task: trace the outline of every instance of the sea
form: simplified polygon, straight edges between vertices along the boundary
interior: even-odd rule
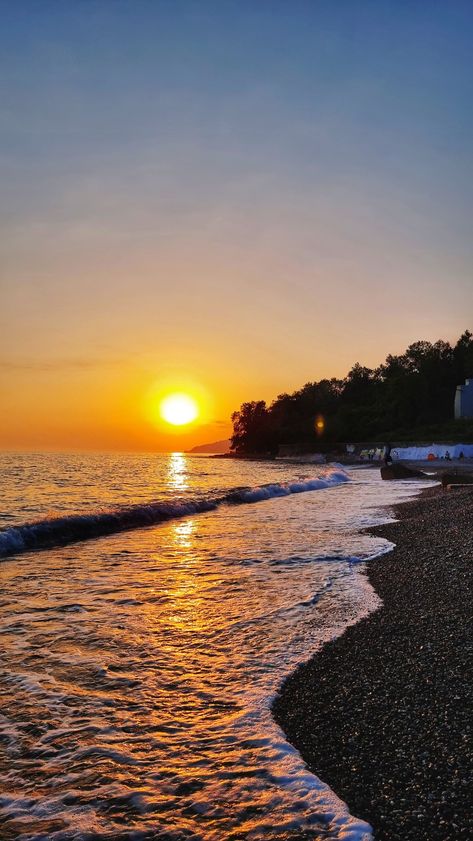
[[[286,676],[327,641],[380,605],[365,573],[365,562],[393,548],[383,539],[366,534],[365,527],[393,520],[393,506],[418,494],[419,482],[381,482],[378,469],[292,463],[244,461],[183,454],[4,454],[0,455],[0,839],[24,841],[126,841],[288,841],[298,839],[369,841],[372,829],[349,809],[326,784],[311,773],[271,716],[271,703]]]

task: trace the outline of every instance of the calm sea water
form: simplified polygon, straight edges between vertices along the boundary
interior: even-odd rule
[[[285,676],[327,640],[378,604],[364,574],[363,560],[388,548],[383,540],[358,533],[361,527],[390,518],[382,507],[416,494],[417,484],[380,482],[378,471],[209,459],[182,455],[1,455],[1,460],[0,519],[1,586],[0,607],[0,838],[5,839],[159,839],[215,841],[245,839],[369,839],[369,826],[353,817],[330,789],[308,771],[271,717],[270,702]],[[70,521],[90,539],[113,512],[117,529],[139,523],[144,510],[156,524],[60,546],[71,538]],[[47,549],[37,552],[47,528],[58,519]]]

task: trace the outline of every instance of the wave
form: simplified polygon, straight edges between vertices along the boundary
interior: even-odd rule
[[[294,494],[310,491],[324,489],[350,480],[348,475],[340,468],[329,470],[325,476],[304,480],[296,481],[289,483],[279,483],[269,484],[252,488],[247,488],[237,489],[231,492],[225,497],[225,501],[229,503],[250,503],[278,497],[282,497]]]
[[[156,525],[165,521],[214,510],[223,505],[247,504],[309,491],[320,490],[335,486],[350,480],[349,475],[339,466],[325,470],[323,476],[287,483],[275,483],[249,488],[236,488],[219,497],[210,497],[206,499],[182,502],[153,502],[105,511],[101,510],[93,514],[77,514],[48,518],[19,525],[0,530],[0,559],[25,552],[41,550],[139,528]]]

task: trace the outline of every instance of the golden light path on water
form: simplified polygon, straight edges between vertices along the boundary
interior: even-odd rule
[[[407,497],[414,489],[385,487],[367,471],[331,488],[270,499],[255,504],[229,505],[148,528],[4,560],[1,565],[0,637],[3,655],[0,670],[0,833],[5,839],[67,841],[95,838],[221,841],[225,839],[360,839],[366,837],[366,826],[355,819],[322,782],[309,773],[271,717],[270,702],[284,677],[319,645],[374,604],[373,595],[353,558],[379,551],[384,541],[357,534],[355,528],[381,518],[379,504]],[[96,511],[113,503],[200,499],[239,487],[302,481],[320,467],[243,463],[173,456],[1,456],[4,481],[0,503],[5,526],[44,516],[54,507],[62,513]]]

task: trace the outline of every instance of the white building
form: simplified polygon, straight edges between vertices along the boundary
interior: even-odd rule
[[[456,390],[454,408],[454,415],[455,419],[468,418],[473,418],[473,379],[466,379],[464,385],[458,385]]]

